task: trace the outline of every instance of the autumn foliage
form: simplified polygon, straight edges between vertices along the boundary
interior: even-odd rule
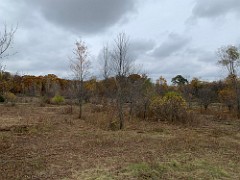
[[[175,92],[169,92],[165,94],[163,98],[159,97],[154,98],[151,104],[151,110],[152,110],[154,114],[154,118],[158,120],[163,120],[173,122],[180,121],[182,117],[181,118],[181,113],[182,115],[183,111],[186,111],[186,102],[181,95]]]

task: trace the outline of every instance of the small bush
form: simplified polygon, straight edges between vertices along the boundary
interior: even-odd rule
[[[63,97],[59,95],[55,95],[52,99],[52,102],[56,104],[59,104],[64,102],[65,101],[64,97]]]
[[[17,98],[16,95],[12,94],[14,93],[8,92],[4,94],[4,97],[7,102],[15,102]]]
[[[0,103],[1,103],[5,102],[5,98],[1,95],[0,96]]]
[[[185,124],[192,124],[196,119],[193,113],[187,111],[186,105],[186,101],[182,98],[182,96],[175,92],[168,92],[163,98],[159,97],[156,97],[151,103],[150,108],[154,116],[154,119],[157,120],[162,120],[172,122],[177,122]]]
[[[24,125],[18,125],[20,126],[15,126],[11,128],[11,131],[18,134],[25,134],[29,132],[29,127]]]
[[[153,112],[155,119],[160,120],[168,120],[173,121],[177,119],[180,112],[185,109],[186,103],[184,99],[178,93],[172,92],[168,92],[163,98],[159,97],[156,97],[152,102],[150,106],[150,107]]]
[[[51,104],[51,99],[50,98],[46,96],[42,96],[41,99],[40,104],[47,104]],[[42,105],[44,106],[46,105]]]
[[[114,131],[120,130],[119,129],[119,122],[117,121],[110,121],[109,126],[109,130]]]

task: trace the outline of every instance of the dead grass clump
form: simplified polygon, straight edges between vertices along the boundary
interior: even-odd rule
[[[16,106],[16,103],[14,102],[6,102],[4,105],[7,107],[12,107]]]
[[[105,110],[106,110],[107,107],[103,107],[105,106],[101,104],[91,104],[91,111],[92,113],[103,112]]]
[[[117,125],[117,120],[116,122],[117,116],[117,114],[115,109],[113,108],[107,107],[107,109],[101,110],[99,112],[95,111],[93,114],[92,110],[92,106],[90,105],[91,106],[86,105],[84,108],[84,114],[86,122],[93,125],[98,128],[105,130],[115,130]]]
[[[71,105],[69,105],[67,106],[62,109],[62,113],[65,114],[73,114],[73,106]]]
[[[53,132],[54,128],[53,124],[51,122],[48,121],[44,122],[30,126],[28,128],[25,132],[23,128],[22,133],[20,130],[19,135],[20,135],[24,133],[26,134],[27,132],[27,135],[32,135],[43,134],[47,134]]]
[[[88,140],[90,141],[85,142],[85,144],[88,148],[92,148],[103,147],[101,148],[108,147],[112,147],[116,145],[118,143],[114,138],[110,137],[106,137],[102,136],[104,137],[97,137],[93,140]]]
[[[11,147],[11,137],[8,135],[4,134],[0,134],[0,152],[1,152],[5,151]]]
[[[41,107],[46,107],[46,103],[45,103],[41,101],[41,102],[38,103],[38,106]]]
[[[182,117],[183,124],[190,127],[197,127],[201,125],[201,118],[200,114],[197,113],[193,111],[188,111],[187,109],[186,113],[185,111]]]
[[[16,157],[16,159],[15,160],[7,161],[0,161],[1,170],[0,173],[0,179],[5,180],[5,179],[8,180],[15,179],[13,180],[28,179],[44,179],[46,178],[41,178],[41,174],[43,174],[46,170],[46,162],[45,158],[39,157],[35,157],[27,158],[21,157],[23,158]]]
[[[119,130],[120,124],[119,126],[119,122],[115,120],[116,121],[110,121],[109,126],[109,130],[114,131],[115,131]]]
[[[51,98],[47,97],[48,96],[43,96],[42,98],[41,96],[41,101],[39,102],[46,104],[51,104]]]
[[[75,124],[74,123],[72,118],[65,118],[64,120],[66,124],[71,125]]]
[[[12,132],[20,135],[22,134],[26,134],[30,131],[29,130],[30,127],[26,125],[19,125],[17,126],[13,126],[11,129]]]

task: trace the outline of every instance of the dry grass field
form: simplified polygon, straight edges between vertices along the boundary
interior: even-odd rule
[[[102,180],[115,179],[157,179],[227,179],[231,180],[236,179],[240,179],[240,121],[230,118],[219,121],[211,115],[202,115],[201,120],[197,126],[187,127],[159,122],[142,121],[134,119],[126,122],[126,128],[122,131],[112,131],[108,129],[108,125],[111,119],[115,118],[110,111],[108,114],[107,111],[90,113],[90,108],[85,106],[83,120],[77,119],[77,107],[74,107],[73,115],[68,113],[69,107],[64,105],[60,105],[40,107],[39,105],[29,104],[19,104],[12,106],[0,105],[0,180],[35,179],[62,179],[66,180],[77,179],[82,180],[87,179],[91,180],[96,179]]]

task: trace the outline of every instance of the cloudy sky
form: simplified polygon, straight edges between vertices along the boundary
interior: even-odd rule
[[[168,80],[177,75],[180,74],[188,78],[198,77],[204,80],[216,80],[224,77],[225,70],[217,65],[217,59],[216,52],[219,47],[227,45],[240,45],[240,0],[183,0],[111,0],[0,0],[0,29],[6,22],[9,26],[14,26],[18,23],[18,28],[14,40],[12,52],[18,52],[13,56],[11,56],[4,60],[7,71],[14,73],[25,74],[44,75],[49,73],[53,73],[61,77],[68,77],[72,74],[69,69],[69,57],[71,57],[75,41],[80,38],[85,41],[90,51],[92,64],[92,71],[97,77],[99,73],[99,55],[104,44],[108,44],[110,48],[116,35],[121,32],[125,32],[129,36],[130,42],[130,53],[142,70],[154,79],[164,75]]]

